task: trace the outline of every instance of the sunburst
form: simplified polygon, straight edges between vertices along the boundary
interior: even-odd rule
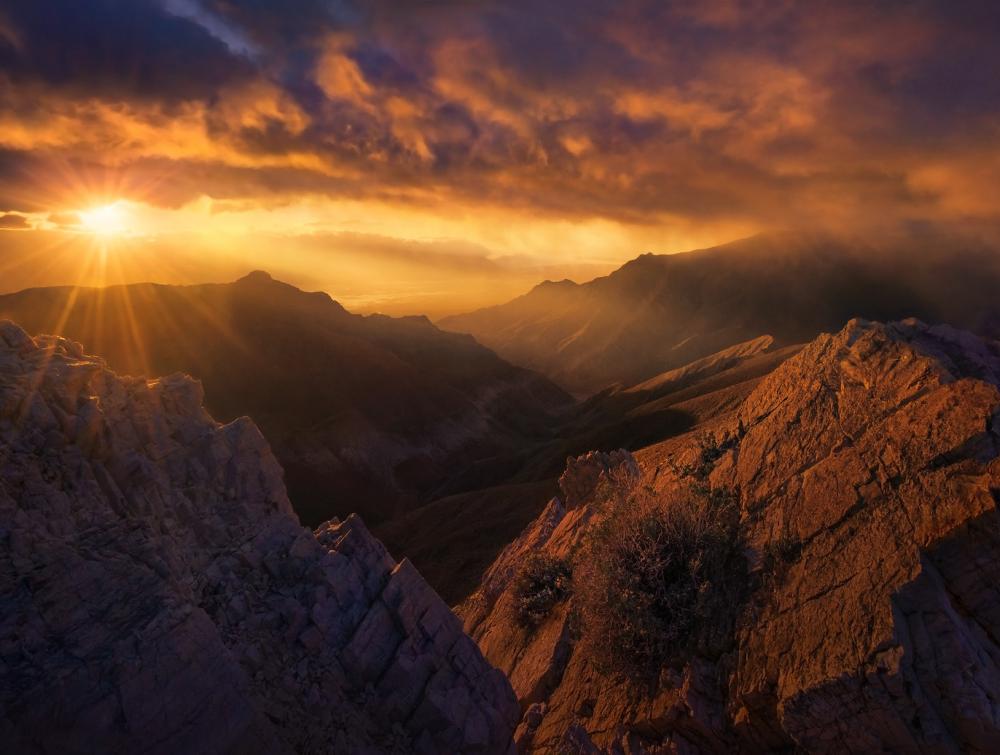
[[[119,236],[128,234],[130,230],[128,209],[123,201],[118,201],[99,206],[80,212],[81,225],[84,230],[103,236]]]

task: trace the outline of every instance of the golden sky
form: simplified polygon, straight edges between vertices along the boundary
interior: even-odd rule
[[[668,252],[705,246],[780,227],[865,231],[935,223],[989,231],[1000,213],[1000,9],[984,0],[813,1],[765,0],[649,1],[304,0],[294,4],[263,0],[41,0],[0,5],[0,292],[36,285],[230,280],[258,267],[305,288],[324,289],[355,311],[442,314],[509,299],[545,278],[589,279],[645,251]]]

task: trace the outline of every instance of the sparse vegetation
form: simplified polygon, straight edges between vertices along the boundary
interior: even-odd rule
[[[702,433],[697,440],[699,453],[697,459],[694,463],[684,465],[680,470],[681,476],[692,477],[701,482],[706,480],[717,462],[724,454],[728,450],[738,443],[738,437],[726,435],[720,440],[712,433]]]
[[[515,619],[523,626],[530,627],[539,625],[556,605],[569,597],[572,586],[572,569],[566,560],[541,553],[537,553],[528,557],[515,576],[513,590]]]
[[[767,543],[763,550],[762,557],[762,571],[768,579],[781,581],[789,565],[797,560],[801,554],[802,544],[786,534],[777,539]]]
[[[664,665],[679,664],[694,654],[716,658],[730,648],[735,624],[746,593],[747,570],[741,544],[737,498],[731,491],[713,491],[701,486],[666,502],[647,488],[638,488],[609,511],[584,557],[587,590],[582,592],[582,624],[584,639],[591,646],[594,657],[608,670],[634,679],[654,680]]]

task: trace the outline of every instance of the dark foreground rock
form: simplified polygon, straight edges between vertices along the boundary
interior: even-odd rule
[[[328,522],[312,533],[298,525],[287,498],[280,468],[254,423],[244,418],[221,427],[203,410],[201,384],[181,375],[150,381],[119,378],[69,340],[30,337],[12,323],[0,323],[0,739],[4,753],[248,753],[507,752],[519,713],[509,683],[484,660],[453,614],[407,561],[397,564],[357,517]]]
[[[854,321],[836,335],[822,335],[760,383],[733,414],[717,421],[712,439],[692,434],[638,454],[641,480],[625,457],[592,456],[569,466],[559,498],[491,566],[479,591],[459,611],[489,660],[508,673],[525,713],[516,738],[522,752],[649,753],[756,752],[1000,752],[1000,471],[1000,347],[961,331],[909,321],[888,325]],[[606,565],[587,563],[589,540],[607,524],[609,490],[623,485],[645,490],[666,510],[694,490],[707,501],[736,500],[748,587],[734,629],[718,653],[693,652],[653,670],[653,684],[640,684],[602,666],[593,649],[617,639],[588,637],[585,575]],[[574,591],[534,627],[511,621],[517,569],[536,553],[571,563]]]

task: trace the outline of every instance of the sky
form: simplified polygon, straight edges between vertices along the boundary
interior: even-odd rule
[[[777,229],[842,230],[861,233],[932,223],[988,231],[1000,222],[1000,7],[985,0],[703,0],[683,2],[632,0],[297,0],[0,0],[0,292],[38,285],[226,281],[259,267],[305,288],[326,290],[353,310],[440,315],[510,299],[544,278],[587,280],[645,252],[675,253]]]

